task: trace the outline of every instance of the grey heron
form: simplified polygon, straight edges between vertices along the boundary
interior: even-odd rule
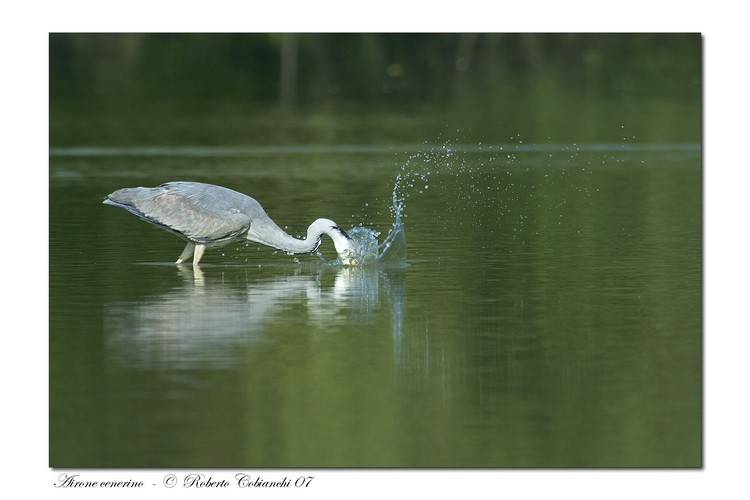
[[[144,220],[173,233],[188,242],[175,264],[180,264],[193,256],[193,266],[197,266],[207,248],[220,246],[239,241],[249,240],[293,254],[310,253],[315,252],[321,243],[322,234],[326,234],[332,239],[336,250],[344,266],[356,264],[354,243],[347,233],[341,229],[331,219],[319,218],[308,227],[306,239],[299,239],[291,236],[275,224],[256,200],[246,195],[224,187],[203,183],[178,181],[163,184],[157,187],[138,187],[121,189],[109,194],[103,203],[125,209]]]

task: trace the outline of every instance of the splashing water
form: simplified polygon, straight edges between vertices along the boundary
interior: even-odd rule
[[[452,171],[463,172],[465,164],[456,156],[448,143],[438,147],[429,147],[410,156],[402,166],[396,177],[392,191],[390,211],[394,221],[382,243],[378,243],[379,232],[361,225],[348,231],[349,235],[355,243],[357,265],[364,265],[376,263],[387,264],[405,264],[407,257],[407,246],[404,223],[402,219],[406,217],[406,199],[413,195],[422,195],[430,188],[430,177],[434,171]]]
[[[405,207],[404,197],[401,191],[402,175],[406,170],[405,164],[396,179],[392,194],[392,204],[389,209],[395,220],[382,243],[377,242],[381,232],[360,225],[347,231],[355,246],[355,255],[353,261],[358,265],[370,265],[378,263],[385,264],[406,264],[407,248],[405,229],[402,219]]]
[[[454,184],[460,189],[465,185],[468,192],[460,193],[455,199],[461,200],[462,206],[453,208],[454,212],[471,208],[472,203],[486,203],[494,198],[491,193],[482,193],[489,187],[509,186],[494,176],[495,171],[485,172],[476,172],[460,149],[457,153],[449,143],[438,146],[431,146],[425,143],[424,149],[411,155],[401,166],[394,183],[389,210],[394,221],[382,243],[378,243],[379,232],[361,225],[347,231],[355,244],[357,266],[377,263],[398,264],[406,263],[407,249],[405,230],[403,219],[407,217],[406,210],[406,200],[413,196],[421,196],[427,194],[431,185],[437,183],[436,188],[439,193],[445,190],[445,185],[441,188],[439,177],[447,175],[467,181]],[[508,153],[508,164],[515,162],[515,156]],[[471,199],[479,195],[489,195],[480,197],[485,201]],[[495,161],[492,156],[489,161]]]
[[[441,224],[446,231],[470,224],[478,244],[496,244],[498,232],[503,234],[506,251],[510,253],[524,247],[528,238],[539,236],[539,232],[547,231],[550,225],[562,226],[566,213],[565,201],[578,197],[567,194],[572,188],[590,197],[588,159],[599,154],[597,150],[580,151],[578,145],[527,145],[518,135],[510,137],[512,143],[488,145],[453,146],[449,143],[433,146],[425,144],[422,150],[411,155],[402,165],[395,179],[389,210],[394,221],[382,243],[378,243],[379,232],[360,225],[348,231],[356,246],[358,263],[406,263],[407,247],[403,219],[407,218],[406,203],[411,197],[437,196],[445,200],[445,211],[434,216],[431,222]],[[574,184],[565,177],[573,170],[579,173]],[[528,222],[529,217],[536,217],[538,221],[536,227]],[[524,153],[524,162],[518,161],[517,154]]]
[[[358,265],[370,265],[378,263],[389,264],[402,264],[406,263],[407,250],[405,230],[401,217],[403,205],[395,205],[396,200],[394,188],[394,206],[390,208],[396,219],[382,243],[378,243],[378,238],[381,233],[363,226],[355,227],[347,231],[355,246],[354,262]]]

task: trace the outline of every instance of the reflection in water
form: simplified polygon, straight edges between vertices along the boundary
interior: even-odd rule
[[[306,310],[308,325],[327,326],[344,320],[358,324],[374,322],[374,314],[384,307],[389,307],[394,345],[398,345],[402,330],[405,293],[405,272],[403,268],[388,269],[373,267],[338,268],[332,283],[323,278],[334,270],[325,268],[312,275],[302,274],[255,282],[227,282],[225,275],[215,281],[206,277],[204,272],[191,266],[179,266],[178,270],[184,279],[182,284],[163,294],[137,301],[115,302],[104,305],[104,324],[108,353],[112,359],[131,368],[148,369],[163,367],[184,369],[202,367],[230,369],[240,362],[240,348],[257,347],[274,342],[274,337],[268,333],[269,326],[284,319],[286,310],[301,307]]]

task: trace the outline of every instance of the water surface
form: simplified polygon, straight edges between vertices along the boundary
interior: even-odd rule
[[[696,143],[525,143],[517,140],[504,144],[459,143],[265,147],[53,147],[50,153],[50,465],[57,467],[693,467],[701,465],[701,151]],[[318,255],[293,256],[251,243],[208,250],[199,269],[172,265],[184,246],[178,239],[100,201],[121,186],[154,185],[170,180],[195,180],[223,185],[256,197],[282,229],[299,236],[316,217],[329,217],[345,228],[362,227],[378,231],[382,241],[394,223],[393,194],[402,211],[408,249],[405,263],[348,268],[335,265],[333,244],[325,240]]]

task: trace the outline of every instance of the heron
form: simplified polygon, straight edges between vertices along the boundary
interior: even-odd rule
[[[173,181],[154,187],[137,187],[120,189],[108,195],[102,203],[124,209],[144,220],[174,234],[188,242],[175,264],[182,264],[192,257],[193,266],[197,267],[206,249],[246,240],[281,250],[289,254],[314,253],[320,245],[323,233],[331,238],[342,263],[347,266],[356,264],[354,243],[348,234],[330,219],[318,218],[308,228],[306,238],[300,239],[287,234],[269,217],[258,201],[249,196],[225,187],[197,182]]]

